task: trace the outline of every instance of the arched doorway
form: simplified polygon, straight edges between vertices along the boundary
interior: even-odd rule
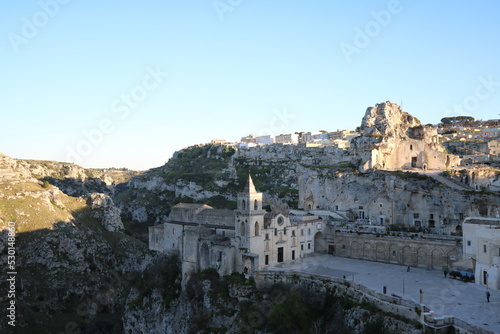
[[[371,243],[367,242],[366,241],[363,245],[363,258],[366,259],[374,259],[374,256]]]
[[[457,253],[455,250],[450,250],[452,251],[448,251],[447,256],[447,266],[448,268],[452,268],[453,264],[453,262],[457,261],[458,254]]]
[[[359,242],[355,241],[354,240],[351,244],[351,256],[354,258],[359,258],[361,255],[361,246]]]
[[[413,254],[412,250],[410,246],[406,246],[404,247],[403,248],[402,255],[402,259],[403,265],[413,265]]]
[[[200,270],[203,270],[209,268],[210,264],[209,251],[208,245],[205,243],[204,242],[201,246],[200,251]]]
[[[321,232],[317,232],[314,238],[314,252],[319,253],[326,253],[327,251],[326,239],[323,233]]]
[[[401,257],[401,249],[396,245],[391,245],[389,248],[389,252],[388,257],[389,255],[389,261],[392,263],[398,263],[402,264]]]
[[[428,262],[429,256],[428,256],[426,248],[425,248],[422,247],[417,249],[417,266],[420,267],[426,267],[430,264]]]
[[[381,261],[381,260],[384,261],[388,260],[388,256],[385,245],[383,243],[379,243],[377,244],[376,245],[376,258],[374,259]]]
[[[447,264],[444,260],[445,259],[445,255],[442,249],[436,248],[432,250],[432,256],[431,261],[432,259],[431,267],[434,269],[439,268],[443,269],[446,268]]]

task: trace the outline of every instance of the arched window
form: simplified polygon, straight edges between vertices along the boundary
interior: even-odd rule
[[[254,232],[255,236],[259,236],[259,226],[258,222],[255,222],[255,230]]]
[[[246,208],[246,204],[245,200],[242,200],[241,205],[243,210],[247,209]]]
[[[254,210],[258,210],[258,201],[256,200],[254,200]]]
[[[413,145],[410,145],[410,150],[413,150]]]
[[[245,236],[245,226],[244,222],[241,222],[241,236]]]

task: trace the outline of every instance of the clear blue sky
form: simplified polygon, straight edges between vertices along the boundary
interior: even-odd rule
[[[146,169],[164,164],[177,149],[218,138],[235,141],[248,134],[347,129],[358,127],[367,107],[386,100],[403,104],[404,109],[426,123],[437,123],[442,117],[462,114],[481,119],[500,118],[500,3],[496,1],[318,1],[256,1],[244,0],[168,1],[164,0],[134,1],[22,0],[0,2],[1,122],[0,151],[12,157],[76,162],[85,167],[127,167],[133,169]]]

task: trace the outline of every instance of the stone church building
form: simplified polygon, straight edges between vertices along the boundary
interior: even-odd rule
[[[361,123],[360,129],[364,133],[351,141],[351,148],[355,156],[361,160],[361,169],[366,170],[374,168],[384,170],[410,170],[414,169],[425,170],[445,170],[460,165],[460,157],[448,153],[440,143],[437,129],[431,125],[422,125],[418,119],[403,111],[400,106],[390,101],[385,101],[367,109]]]
[[[205,204],[179,203],[172,207],[168,220],[162,224],[149,228],[149,248],[163,252],[175,252],[179,254],[182,264],[183,278],[189,277],[189,273],[209,268],[215,268],[222,276],[237,272],[251,274],[268,266],[284,262],[295,261],[314,252],[326,252],[326,221],[313,215],[291,216],[276,211],[266,212],[262,207],[263,194],[256,190],[250,174],[245,187],[237,196],[237,210],[215,209]]]

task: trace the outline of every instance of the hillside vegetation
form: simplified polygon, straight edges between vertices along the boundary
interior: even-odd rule
[[[108,231],[89,202],[89,192],[104,189],[110,193],[114,192],[105,183],[87,170],[75,165],[47,161],[17,160],[0,155],[0,250],[3,264],[7,262],[7,248],[8,226],[14,226],[16,235],[15,250],[15,260],[17,276],[16,287],[16,333],[59,333],[71,328],[90,333],[122,333],[121,317],[126,298],[130,289],[142,275],[142,270],[156,255],[147,249],[147,245],[124,233]],[[6,321],[0,323],[0,331],[5,333],[13,328],[6,328]],[[0,298],[1,306],[10,301],[5,293]],[[0,281],[6,282],[6,270],[0,272]]]
[[[124,224],[130,229],[138,234],[145,233],[147,225],[162,223],[167,217],[172,206],[180,202],[207,204],[217,208],[236,209],[236,194],[242,191],[250,173],[257,189],[265,194],[267,204],[276,206],[289,204],[294,207],[298,200],[298,192],[294,175],[296,164],[285,161],[281,162],[273,161],[257,161],[238,157],[234,149],[226,146],[212,145],[190,147],[177,152],[164,166],[146,171],[132,180],[128,188],[118,193],[115,198],[122,208]]]

